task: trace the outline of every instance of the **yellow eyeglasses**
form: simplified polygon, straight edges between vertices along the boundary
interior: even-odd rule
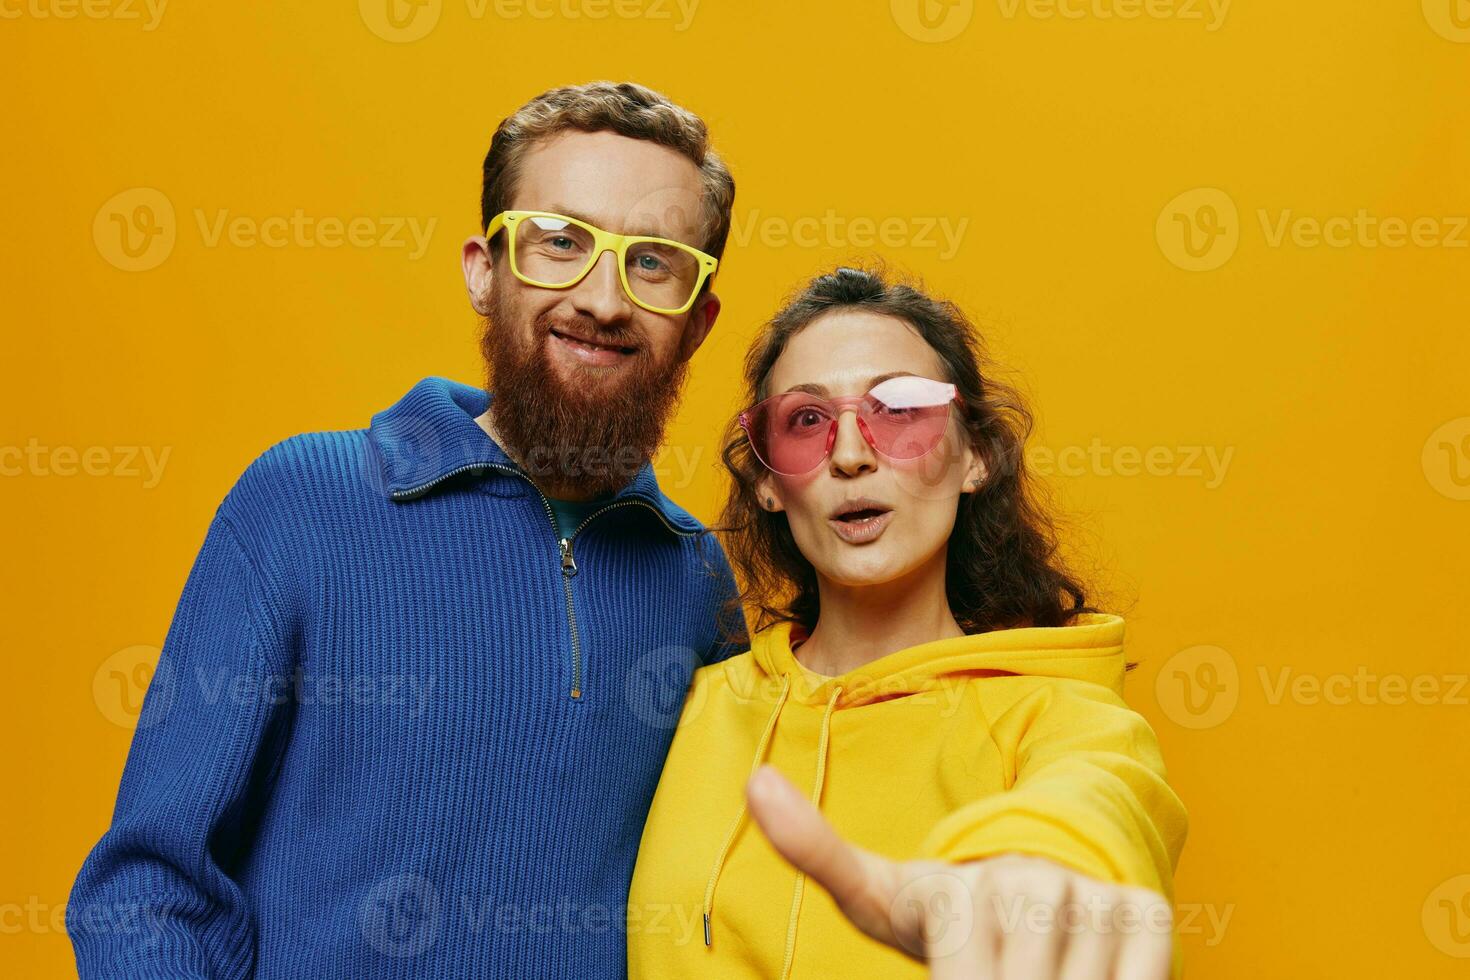
[[[485,238],[490,239],[503,228],[506,232],[512,273],[522,282],[543,288],[560,289],[573,287],[587,275],[603,252],[612,251],[617,259],[622,287],[633,303],[651,312],[674,315],[686,312],[718,265],[717,259],[687,244],[657,237],[615,234],[570,217],[547,212],[511,210],[498,213],[486,227]]]

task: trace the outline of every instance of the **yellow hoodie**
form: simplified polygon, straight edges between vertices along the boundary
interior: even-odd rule
[[[1047,858],[1098,879],[1172,893],[1172,874],[1188,829],[1184,807],[1169,787],[1154,732],[1122,699],[1124,622],[1115,615],[1085,614],[1068,627],[1003,630],[929,642],[895,652],[840,677],[826,678],[806,670],[791,653],[791,623],[780,623],[754,636],[751,651],[696,672],[644,831],[626,913],[630,978],[921,978],[928,968],[858,932],[821,887],[809,886],[780,856],[744,812],[744,782],[759,764],[767,761],[812,796],[840,836],[895,861],[927,857],[958,863],[1014,851]]]

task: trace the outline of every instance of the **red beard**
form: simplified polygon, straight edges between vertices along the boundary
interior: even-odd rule
[[[491,296],[491,311],[483,326],[481,349],[486,362],[493,422],[507,449],[538,482],[549,484],[563,494],[573,490],[593,497],[611,495],[626,485],[658,449],[667,426],[678,406],[689,364],[675,354],[665,363],[656,362],[645,340],[629,328],[615,333],[602,329],[589,317],[561,320],[542,313],[533,323],[528,344],[521,339],[525,332],[512,323],[497,289]],[[551,362],[547,342],[551,326],[598,341],[638,347],[635,364],[623,370],[620,380],[580,386],[564,381]]]

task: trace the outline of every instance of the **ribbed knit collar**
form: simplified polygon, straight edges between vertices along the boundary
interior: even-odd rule
[[[395,500],[410,500],[433,492],[448,483],[448,477],[459,471],[496,467],[526,474],[475,420],[488,406],[491,397],[483,390],[435,376],[421,380],[393,406],[373,416],[368,436],[375,450],[385,493]],[[650,504],[672,527],[688,532],[703,529],[699,521],[660,492],[651,462],[645,462],[630,482],[613,499],[638,499]]]

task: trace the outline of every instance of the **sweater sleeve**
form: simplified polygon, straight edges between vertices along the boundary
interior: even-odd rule
[[[145,698],[123,773],[111,825],[82,866],[68,903],[67,922],[81,977],[190,978],[247,978],[254,973],[255,927],[232,870],[246,845],[250,810],[279,751],[287,701],[282,668],[271,664],[285,646],[266,625],[277,620],[265,611],[265,591],[233,528],[223,514],[217,514],[189,575]]]
[[[708,552],[704,562],[710,579],[713,606],[715,610],[711,643],[700,657],[698,666],[706,666],[723,661],[747,649],[749,645],[747,626],[740,602],[740,592],[728,559],[715,534],[707,534],[699,545]]]
[[[993,715],[990,729],[1005,768],[1007,790],[967,804],[945,818],[932,830],[923,847],[926,855],[957,864],[1013,851],[1046,858],[1102,881],[1151,889],[1172,898],[1173,873],[1187,833],[1187,815],[1180,800],[1168,785],[1157,739],[1145,720],[1106,687],[1081,681],[1020,677],[984,679],[981,702]]]

